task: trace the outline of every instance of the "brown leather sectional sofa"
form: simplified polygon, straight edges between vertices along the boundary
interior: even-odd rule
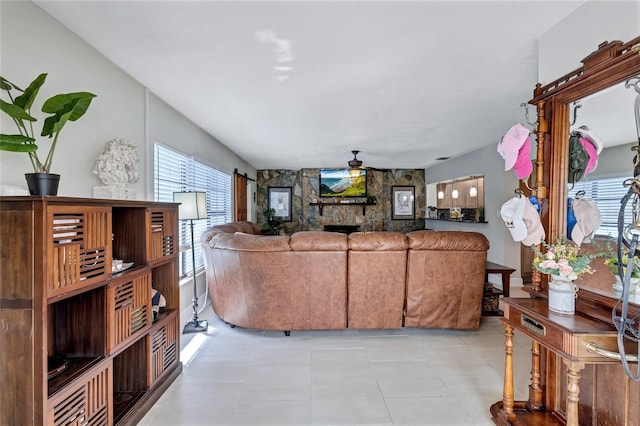
[[[419,230],[405,234],[398,232],[358,232],[350,234],[316,231],[297,232],[290,236],[263,236],[252,222],[236,222],[209,228],[201,237],[210,297],[214,312],[227,323],[243,327],[267,330],[303,330],[389,328],[413,327],[478,329],[480,321],[488,242],[485,236],[476,232]]]

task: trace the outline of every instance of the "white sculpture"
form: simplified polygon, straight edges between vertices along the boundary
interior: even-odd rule
[[[137,169],[139,158],[137,147],[126,140],[121,138],[117,138],[107,142],[103,150],[97,158],[95,167],[92,173],[97,175],[106,186],[98,187],[94,187],[94,196],[101,198],[114,198],[135,199],[135,191],[127,188],[127,184],[132,183],[136,183],[139,179],[139,173]]]

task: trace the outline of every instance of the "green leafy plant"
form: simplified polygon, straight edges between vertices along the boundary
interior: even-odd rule
[[[24,90],[0,76],[0,90],[6,93],[9,101],[0,98],[0,109],[10,117],[17,126],[18,134],[0,134],[0,150],[12,152],[20,152],[28,154],[35,172],[49,173],[53,157],[60,133],[62,129],[68,121],[76,121],[85,114],[92,100],[97,95],[87,92],[80,92],[61,94],[56,95],[46,100],[41,107],[42,112],[50,115],[44,121],[40,137],[54,138],[43,162],[38,155],[34,126],[37,119],[31,115],[31,109],[38,94],[46,79],[47,74],[43,73],[30,83],[28,87]]]
[[[278,235],[279,229],[282,225],[282,218],[274,216],[276,212],[274,208],[269,208],[263,211],[263,215],[265,216],[266,222],[263,224],[261,233],[262,232],[263,234]]]
[[[626,270],[629,260],[629,251],[627,247],[623,247],[622,252],[622,267],[620,272],[619,268],[620,264],[619,264],[617,252],[609,240],[607,240],[604,264],[608,267],[613,274],[618,276],[621,271],[623,278],[626,274]],[[640,278],[640,258],[635,257],[633,258],[631,276],[633,278]]]

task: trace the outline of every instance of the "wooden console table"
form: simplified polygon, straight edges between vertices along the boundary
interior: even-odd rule
[[[498,425],[565,425],[572,426],[604,424],[611,425],[638,425],[640,420],[640,384],[627,378],[619,361],[604,357],[588,350],[587,345],[593,343],[603,350],[617,352],[617,332],[613,326],[589,318],[578,313],[571,315],[556,314],[548,310],[547,299],[504,298],[505,356],[503,399],[491,407],[492,420]],[[513,364],[514,330],[523,333],[532,339],[531,378],[528,401],[514,401]],[[627,353],[637,353],[637,348],[629,348]]]

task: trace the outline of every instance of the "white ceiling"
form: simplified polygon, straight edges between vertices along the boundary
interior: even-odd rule
[[[495,143],[510,126],[523,120],[522,102],[530,99],[537,79],[537,37],[581,5],[582,1],[406,1],[264,1],[258,2],[236,1],[35,1],[45,10],[149,89],[258,169],[290,169],[346,166],[353,148],[361,151],[358,157],[368,166],[391,168],[422,168],[433,165],[440,156],[458,156]]]

